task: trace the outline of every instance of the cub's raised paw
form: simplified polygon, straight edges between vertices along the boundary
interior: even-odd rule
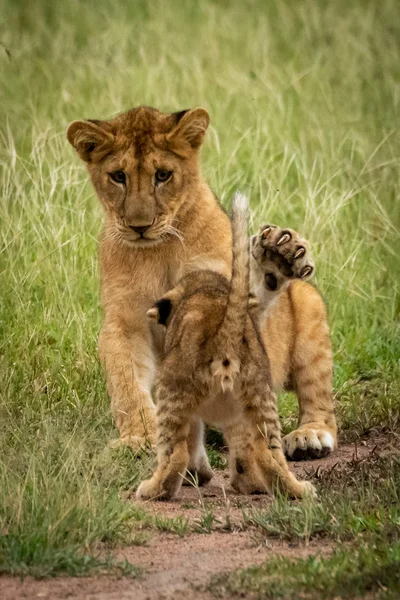
[[[330,431],[325,425],[311,424],[302,426],[287,435],[283,439],[283,447],[285,454],[289,460],[306,460],[325,457],[335,449],[336,445],[336,433]]]
[[[252,238],[252,253],[263,275],[265,287],[270,291],[276,291],[280,289],[284,283],[296,278],[305,280],[311,276],[314,270],[314,264],[309,247],[308,242],[302,238],[298,233],[291,229],[283,229],[274,225],[265,225],[260,228],[259,234]]]

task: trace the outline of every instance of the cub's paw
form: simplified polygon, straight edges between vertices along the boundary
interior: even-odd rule
[[[305,460],[325,457],[335,449],[336,445],[336,432],[331,430],[324,424],[313,423],[301,426],[297,429],[287,435],[283,439],[283,448],[286,455],[289,460]]]
[[[154,451],[156,442],[155,435],[149,435],[145,437],[132,435],[127,435],[110,441],[109,446],[111,449],[127,446],[131,447],[134,452],[147,451]]]
[[[231,478],[231,484],[233,489],[237,492],[244,495],[250,495],[269,494],[272,490],[268,486],[267,482],[260,476],[254,476],[254,473],[250,474],[237,474]]]
[[[252,254],[263,274],[264,278],[264,284],[267,290],[272,291],[278,291],[284,283],[296,278],[305,280],[311,276],[314,270],[314,264],[309,247],[308,242],[302,238],[298,233],[291,229],[282,229],[274,225],[265,225],[260,228],[259,234],[252,238]]]
[[[154,477],[150,479],[142,481],[137,490],[136,494],[136,498],[142,500],[167,500],[170,498],[170,494],[165,490],[161,484],[161,482]]]
[[[257,494],[267,494],[272,492],[272,488],[268,481],[268,479],[264,476],[262,466],[259,465],[255,456],[253,456],[249,459],[237,458],[231,466],[231,484],[234,490],[244,495]]]
[[[300,493],[297,497],[304,498],[308,498],[313,499],[317,497],[317,492],[315,487],[311,482],[307,481],[299,481],[299,483],[301,487]]]

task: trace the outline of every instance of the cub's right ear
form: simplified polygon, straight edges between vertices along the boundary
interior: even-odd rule
[[[110,152],[114,141],[114,135],[101,126],[101,121],[91,122],[93,121],[74,121],[69,126],[67,132],[67,139],[79,154],[80,158],[86,162],[96,162],[100,160]]]
[[[166,326],[170,315],[172,310],[172,303],[169,298],[165,297],[158,300],[152,308],[148,310],[146,314],[148,318],[156,320],[156,322],[165,326]]]

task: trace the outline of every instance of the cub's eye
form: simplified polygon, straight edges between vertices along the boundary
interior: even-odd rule
[[[169,180],[173,172],[161,169],[157,169],[155,173],[155,177],[156,183],[161,183],[165,182]]]
[[[126,181],[126,177],[125,173],[121,170],[120,170],[113,172],[109,173],[111,179],[117,183],[124,184]]]

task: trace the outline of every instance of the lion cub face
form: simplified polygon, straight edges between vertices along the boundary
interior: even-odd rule
[[[182,206],[191,196],[198,182],[198,151],[203,141],[209,122],[208,113],[202,108],[176,113],[162,113],[149,107],[138,107],[107,121],[75,121],[69,125],[67,135],[69,141],[86,164],[96,191],[115,228],[117,235],[132,246],[144,247],[161,242],[169,235],[180,235],[174,225],[176,216]]]

